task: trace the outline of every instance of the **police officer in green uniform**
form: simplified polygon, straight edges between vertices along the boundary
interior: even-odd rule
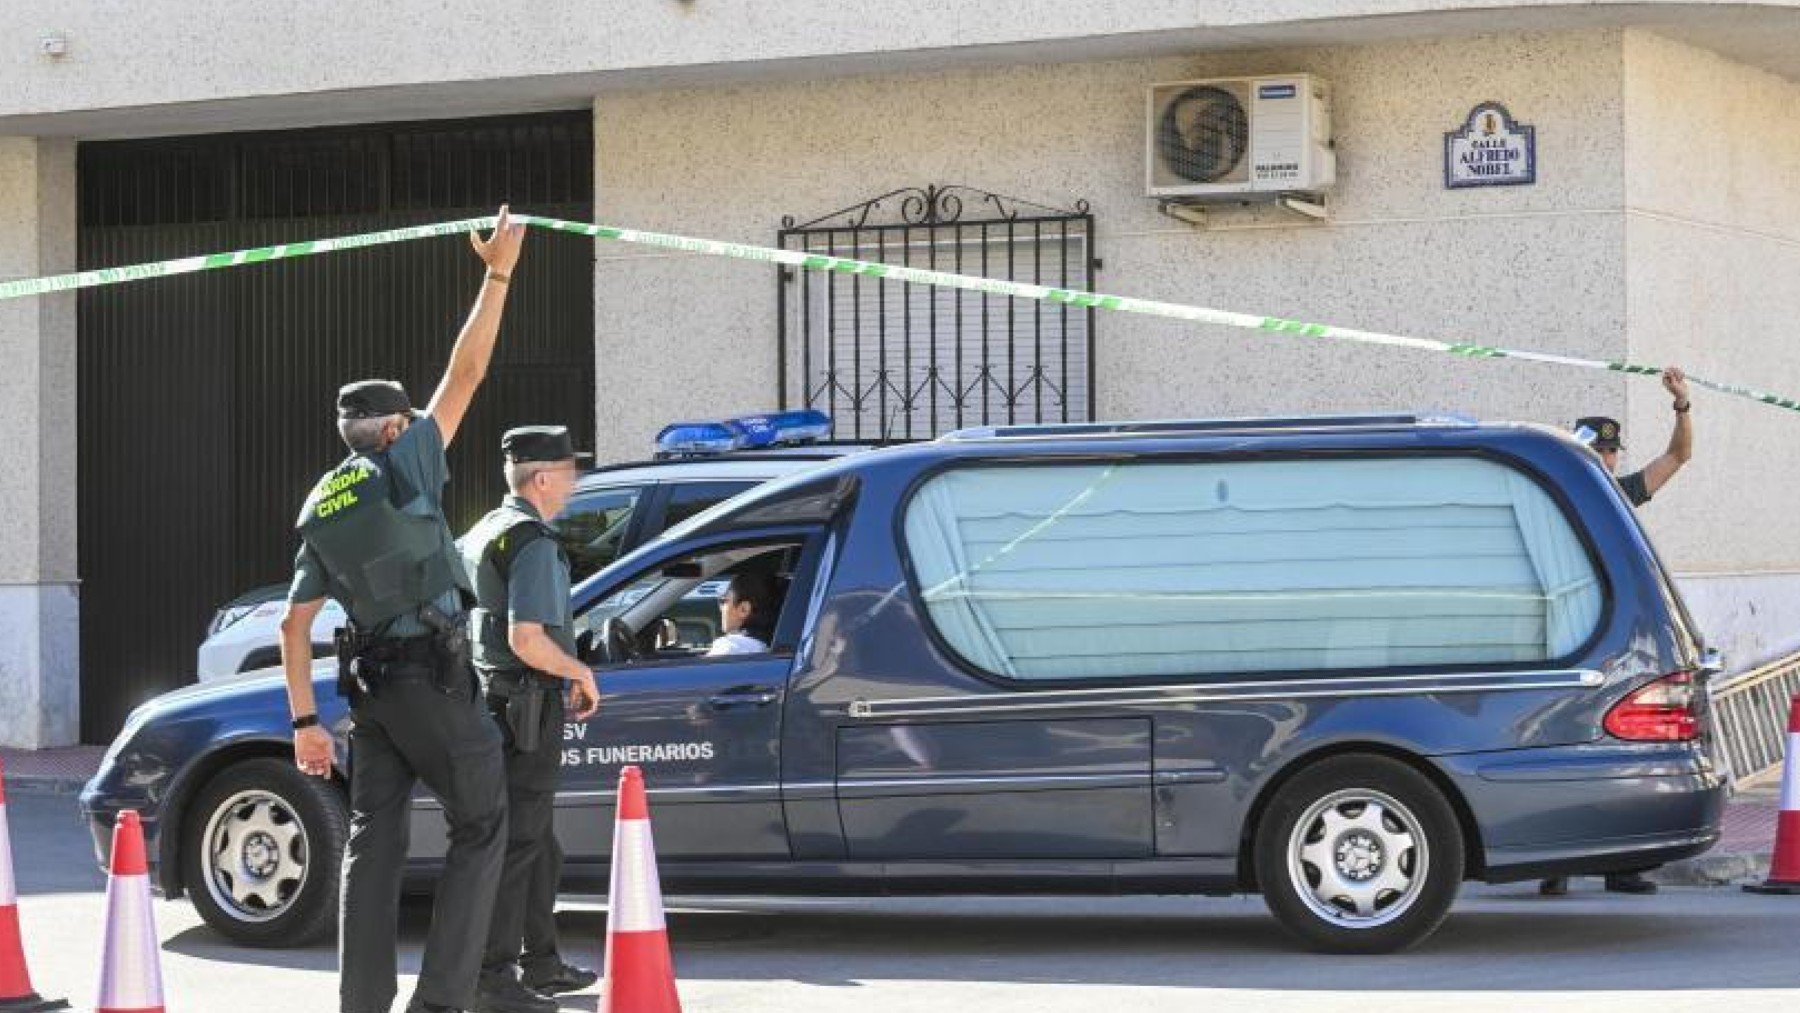
[[[581,990],[597,981],[595,972],[566,963],[559,954],[554,912],[563,856],[554,832],[553,809],[559,780],[565,691],[571,698],[573,718],[585,721],[599,706],[593,672],[575,655],[569,562],[547,522],[565,508],[575,484],[578,459],[565,426],[527,426],[508,431],[501,440],[509,495],[459,542],[474,583],[477,603],[469,618],[475,663],[485,682],[488,705],[504,733],[509,816],[506,853],[474,1007],[477,1013],[551,1013],[558,1004],[544,995]]]
[[[1623,493],[1634,508],[1646,505],[1692,457],[1693,427],[1689,390],[1685,375],[1679,367],[1669,366],[1661,374],[1662,384],[1671,397],[1675,420],[1669,443],[1665,451],[1641,469],[1619,476],[1620,455],[1623,449],[1620,423],[1606,416],[1589,416],[1576,420],[1576,432],[1586,435],[1590,447],[1598,455],[1607,471],[1615,476]],[[1630,894],[1650,894],[1658,892],[1657,884],[1644,875],[1650,868],[1606,874],[1603,881],[1606,891]],[[1544,896],[1565,896],[1569,889],[1569,876],[1559,876],[1540,880],[1539,891]]]
[[[1644,506],[1692,458],[1693,428],[1689,390],[1685,376],[1680,368],[1669,366],[1661,374],[1662,383],[1671,397],[1675,421],[1667,449],[1643,468],[1616,478],[1633,507]],[[1608,471],[1617,476],[1623,449],[1620,424],[1616,420],[1602,416],[1589,416],[1577,420],[1575,430],[1591,434],[1589,445],[1600,457]]]
[[[339,633],[339,691],[350,699],[350,832],[343,864],[339,944],[341,1009],[346,1013],[388,1013],[395,995],[398,906],[414,783],[422,780],[444,806],[450,843],[410,1013],[466,1010],[472,1001],[484,933],[491,912],[505,847],[506,801],[501,739],[476,686],[462,614],[468,581],[441,509],[447,474],[446,452],[489,365],[524,232],[503,207],[490,238],[470,237],[488,271],[427,412],[416,413],[398,382],[369,379],[344,386],[338,396],[339,429],[352,454],[317,482],[297,519],[302,543],[280,631],[299,769],[317,777],[333,776],[334,740],[318,721],[311,676],[310,628],[327,595],[344,606],[351,624]]]

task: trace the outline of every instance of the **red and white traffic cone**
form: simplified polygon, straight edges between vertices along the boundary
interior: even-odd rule
[[[1796,695],[1791,703],[1774,851],[1767,880],[1761,884],[1745,885],[1747,891],[1759,893],[1800,895],[1800,695]]]
[[[64,1000],[44,1000],[32,987],[23,949],[4,792],[4,772],[0,769],[0,1013],[35,1013],[69,1008]]]
[[[159,944],[154,919],[144,840],[138,814],[130,809],[118,813],[113,840],[105,912],[105,940],[96,1013],[165,1013],[162,992]]]
[[[626,766],[620,773],[611,873],[602,1003],[598,1013],[679,1013],[680,1009],[667,933],[649,815],[641,771],[635,766]]]

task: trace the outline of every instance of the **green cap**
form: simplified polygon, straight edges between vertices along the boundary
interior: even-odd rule
[[[1610,452],[1621,449],[1621,428],[1619,423],[1612,418],[1600,416],[1578,418],[1575,430],[1579,433],[1584,429],[1593,434],[1589,446],[1598,451]]]
[[[592,454],[579,454],[574,450],[567,426],[519,426],[509,430],[501,438],[501,448],[507,461],[511,463],[544,462],[553,461],[591,459]]]
[[[368,379],[349,383],[340,388],[337,400],[339,418],[347,419],[380,418],[398,414],[417,415],[403,387],[397,380]]]

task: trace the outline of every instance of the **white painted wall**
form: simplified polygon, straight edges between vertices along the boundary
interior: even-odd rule
[[[43,298],[0,302],[0,428],[7,433],[11,450],[6,468],[0,470],[0,745],[33,747],[72,744],[77,736],[78,666],[75,537],[76,513],[75,296],[63,294]],[[0,137],[0,278],[30,277],[73,269],[75,258],[74,145],[70,142]]]
[[[634,226],[769,244],[784,213],[804,219],[900,186],[954,181],[1063,207],[1087,198],[1097,219],[1102,290],[1291,317],[1608,357],[1625,351],[1620,33],[1603,32],[1382,45],[604,96],[595,102],[599,216]],[[1624,380],[1614,376],[1336,346],[1110,314],[1099,321],[1098,406],[1106,418],[1405,408],[1457,408],[1487,417],[1564,421],[1586,411],[1623,412]],[[602,245],[597,281],[601,453],[638,453],[670,416],[762,408],[775,398],[775,289],[769,268]],[[1222,218],[1217,229],[1198,230],[1160,215],[1142,193],[1143,89],[1158,80],[1308,70],[1330,79],[1335,91],[1341,177],[1331,225],[1255,216]],[[1476,103],[1499,97],[1539,132],[1542,185],[1452,192],[1441,186],[1441,139]]]
[[[1651,23],[1742,58],[1800,75],[1800,45],[1791,37],[1800,23],[1800,0],[1585,0],[1136,0],[1108,5],[1076,0],[564,0],[501,5],[464,0],[312,0],[184,0],[177,4],[146,5],[110,0],[7,0],[5,46],[0,46],[0,133],[128,133],[262,128],[303,122],[477,114],[580,98],[602,89],[667,87],[671,75],[691,82],[774,75],[791,79],[1010,62],[1108,59],[1213,49],[1362,43],[1420,36],[1568,31]],[[37,41],[48,34],[67,39],[67,56],[41,56]]]
[[[1792,339],[1793,322],[1800,319],[1800,129],[1795,126],[1800,84],[1649,33],[1632,31],[1624,36],[1625,88],[1627,319],[1631,357],[1644,363],[1679,362],[1696,372],[1792,395],[1800,390],[1800,344]],[[1727,650],[1734,665],[1749,665],[1800,645],[1800,519],[1787,505],[1800,497],[1800,475],[1793,458],[1800,415],[1704,392],[1695,397],[1696,459],[1643,513],[1655,540],[1678,571],[1703,628]],[[1669,400],[1655,383],[1637,382],[1630,385],[1626,438],[1634,466],[1661,451],[1670,425]]]

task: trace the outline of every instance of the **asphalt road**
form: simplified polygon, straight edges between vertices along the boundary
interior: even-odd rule
[[[669,920],[684,1007],[691,1013],[887,1013],[1097,1011],[1326,1010],[1622,1010],[1793,1011],[1800,1008],[1800,897],[1762,897],[1727,888],[1678,888],[1648,898],[1605,896],[1590,879],[1566,899],[1539,898],[1530,886],[1470,886],[1442,930],[1415,951],[1382,958],[1328,958],[1298,951],[1254,898],[672,901]],[[8,800],[27,951],[38,990],[92,1010],[99,966],[104,883],[70,797],[15,793]],[[335,953],[327,946],[277,952],[234,947],[202,924],[186,901],[157,902],[167,1008],[180,1013],[277,1010],[297,1013],[336,1010]],[[606,926],[601,898],[572,899],[561,917],[566,949],[581,962],[597,962]],[[415,971],[429,908],[410,904],[401,937],[403,972]],[[597,993],[565,997],[566,1009],[595,1010]]]

